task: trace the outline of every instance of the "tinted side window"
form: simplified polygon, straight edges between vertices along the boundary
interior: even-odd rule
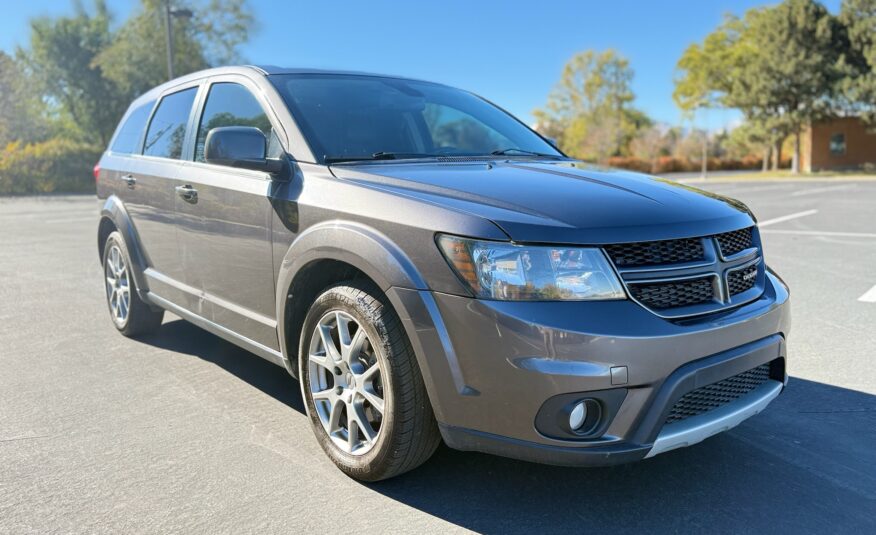
[[[191,108],[198,88],[191,88],[164,97],[160,102],[147,131],[143,154],[180,160]]]
[[[271,142],[267,156],[275,157],[276,146],[270,122],[262,107],[252,94],[244,86],[234,83],[216,83],[211,86],[204,108],[198,131],[195,154],[195,161],[205,162],[204,149],[207,135],[212,128],[228,126],[248,126],[255,127],[262,131]]]
[[[132,111],[120,128],[118,133],[111,147],[112,152],[123,154],[139,154],[141,137],[150,113],[154,105],[154,101],[150,101],[139,106]]]

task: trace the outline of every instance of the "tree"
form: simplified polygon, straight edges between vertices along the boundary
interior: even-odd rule
[[[16,139],[26,142],[38,141],[45,137],[47,130],[45,111],[45,105],[39,97],[29,88],[30,84],[22,67],[16,60],[0,50],[0,149]]]
[[[739,103],[734,101],[734,82],[739,79],[740,72],[744,70],[747,56],[750,51],[742,40],[745,25],[743,21],[733,16],[726,16],[724,22],[713,32],[706,37],[702,44],[694,43],[687,48],[677,63],[673,99],[684,114],[690,116],[699,108],[728,107],[737,107]]]
[[[848,108],[857,113],[872,126],[876,128],[876,0],[843,0],[840,19],[846,30],[849,46],[849,52],[847,58],[848,76],[841,81],[840,88]]]
[[[727,16],[719,28],[705,38],[703,44],[693,44],[686,49],[679,61],[676,70],[674,100],[687,118],[693,119],[698,110],[719,107],[739,107],[747,117],[753,112],[733,100],[738,91],[733,90],[746,64],[749,53],[742,38],[745,27],[744,22],[733,16]],[[708,161],[708,136],[704,134],[699,137],[701,145],[699,149],[703,176],[707,173]],[[690,150],[691,135],[682,143]]]
[[[651,122],[645,114],[630,107],[634,97],[631,87],[633,72],[627,60],[612,49],[601,52],[589,50],[574,56],[565,66],[559,82],[549,96],[545,107],[534,112],[541,132],[556,138],[564,151],[580,158],[601,161],[609,157],[623,153],[639,128],[650,126]]]
[[[761,125],[753,121],[749,121],[742,124],[731,131],[727,142],[727,146],[731,154],[739,158],[747,156],[751,154],[762,154],[762,168],[764,172],[768,169],[770,152],[774,142],[769,131],[763,129]]]
[[[101,68],[95,64],[95,58],[111,41],[110,23],[111,19],[104,0],[95,0],[93,14],[86,11],[81,4],[77,4],[73,16],[53,18],[41,17],[31,21],[30,50],[19,49],[18,54],[37,87],[57,112],[61,121],[70,125],[74,136],[91,143],[106,145],[113,130],[127,103],[114,84],[105,78]]]
[[[678,65],[680,75],[676,80],[676,101],[683,110],[714,102],[741,110],[748,121],[755,122],[762,131],[769,132],[777,148],[784,137],[793,133],[795,142],[793,171],[799,171],[801,130],[810,123],[832,115],[837,83],[843,76],[842,59],[844,55],[841,29],[837,20],[820,4],[812,0],[786,0],[777,6],[749,10],[742,19],[729,18],[700,45],[694,45],[685,52]]]
[[[659,127],[653,126],[648,128],[642,129],[632,141],[630,145],[630,150],[633,155],[650,163],[651,168],[650,172],[655,173],[657,169],[657,161],[660,156],[664,156],[669,154],[671,150],[670,141],[665,131]]]
[[[42,17],[31,21],[30,48],[18,50],[18,56],[59,119],[57,126],[66,126],[66,133],[77,139],[101,146],[107,144],[121,116],[130,102],[145,91],[166,81],[166,46],[163,19],[164,0],[143,0],[139,10],[113,32],[111,17],[104,0],[95,0],[90,11],[77,2],[72,16],[52,18]],[[190,8],[195,13],[190,21],[179,19],[174,21],[175,56],[174,61],[176,72],[180,75],[237,59],[239,46],[247,39],[253,20],[244,0],[206,0],[200,3],[175,1],[174,6]]]
[[[173,5],[178,9],[184,8],[193,11],[193,17],[173,19],[174,59],[174,71],[177,76],[214,66],[240,61],[238,46],[246,41],[254,20],[246,6],[245,0],[211,0],[205,3],[181,2],[177,0]],[[107,78],[117,85],[129,100],[166,80],[167,66],[164,18],[165,0],[142,0],[141,9],[129,18],[115,34],[109,46],[97,56],[95,63],[103,69]]]
[[[794,156],[791,172],[799,172],[801,131],[806,125],[833,115],[832,105],[838,80],[842,77],[841,58],[843,54],[838,21],[820,4],[812,0],[787,0],[777,6],[752,13],[747,37],[757,51],[750,60],[751,65],[741,73],[745,84],[750,90],[744,97],[765,120],[780,120],[794,136]]]

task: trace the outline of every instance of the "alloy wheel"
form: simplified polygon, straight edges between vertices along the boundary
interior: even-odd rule
[[[324,429],[335,445],[344,452],[353,455],[363,455],[373,448],[379,437],[385,409],[385,396],[382,372],[375,348],[364,329],[352,316],[342,311],[335,310],[327,313],[320,319],[312,334],[309,345],[308,368],[309,388],[314,407]]]
[[[127,320],[130,308],[130,290],[128,270],[124,257],[118,245],[112,245],[106,260],[105,271],[107,298],[113,321],[121,327]]]

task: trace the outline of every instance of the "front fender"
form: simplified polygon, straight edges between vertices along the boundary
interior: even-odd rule
[[[346,263],[363,272],[377,284],[384,292],[393,287],[424,289],[428,286],[408,257],[388,238],[377,230],[361,224],[337,220],[316,224],[300,234],[288,249],[279,268],[276,290],[276,299],[278,326],[287,325],[289,290],[297,275],[309,264],[322,260],[334,260]],[[287,346],[286,328],[278,328],[280,346],[288,363],[292,360],[284,353]],[[295,375],[291,365],[288,370]]]
[[[101,209],[101,222],[107,218],[122,235],[131,258],[131,271],[139,292],[144,295],[148,290],[148,286],[144,272],[149,265],[149,261],[141,245],[138,234],[122,201],[115,195],[110,195],[104,203]],[[98,241],[99,254],[102,258],[103,252],[101,248],[100,235],[99,230]]]
[[[385,291],[392,286],[415,289],[426,289],[427,285],[408,257],[387,237],[373,228],[360,224],[337,220],[322,223],[309,228],[300,234],[286,252],[279,270],[277,289],[277,316],[282,326],[284,320],[286,293],[295,277],[302,268],[315,261],[328,259],[344,262],[357,268],[373,280]]]

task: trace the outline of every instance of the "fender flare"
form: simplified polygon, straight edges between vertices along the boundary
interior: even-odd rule
[[[148,286],[144,272],[149,265],[148,258],[145,254],[140,243],[139,237],[130,217],[121,200],[115,195],[110,195],[104,203],[100,211],[101,225],[104,219],[108,219],[122,235],[131,258],[131,271],[141,297],[145,296],[148,291]],[[98,253],[102,259],[103,251],[101,247],[99,229],[98,234]]]
[[[279,342],[286,361],[291,365],[296,359],[296,355],[287,355],[286,325],[288,308],[286,303],[291,297],[289,291],[297,275],[311,263],[322,260],[335,260],[351,265],[372,279],[384,292],[393,286],[414,289],[427,289],[427,285],[409,258],[389,238],[372,227],[347,221],[333,220],[314,225],[298,235],[287,251],[279,268],[276,290],[276,299]]]

